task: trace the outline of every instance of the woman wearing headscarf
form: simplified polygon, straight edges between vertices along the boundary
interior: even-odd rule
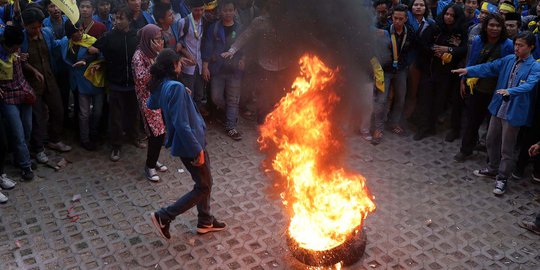
[[[134,74],[135,90],[141,112],[145,125],[145,131],[149,134],[146,164],[144,170],[146,178],[151,181],[160,181],[157,171],[163,172],[167,171],[167,167],[158,161],[160,151],[164,141],[165,133],[165,127],[162,116],[161,110],[150,110],[147,106],[147,101],[152,90],[148,88],[148,84],[151,78],[150,67],[153,65],[158,54],[163,48],[163,41],[161,29],[157,26],[153,24],[149,24],[138,30],[139,42],[139,46],[133,55],[132,66]]]

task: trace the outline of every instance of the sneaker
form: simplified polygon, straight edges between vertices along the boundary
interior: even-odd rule
[[[360,131],[360,134],[363,139],[369,142],[370,141],[372,141],[373,137],[370,133],[371,132],[367,129],[364,129]]]
[[[3,204],[7,202],[8,201],[8,197],[3,194],[0,192],[0,204]]]
[[[381,143],[383,135],[383,131],[381,130],[375,130],[372,137],[371,144],[373,145],[377,145]]]
[[[540,173],[533,172],[532,175],[532,180],[535,182],[540,183]]]
[[[461,152],[457,153],[454,157],[454,161],[459,162],[463,162],[467,160],[471,155],[472,157],[472,154],[465,154]]]
[[[21,175],[22,179],[28,181],[33,180],[34,176],[34,174],[31,168],[26,168],[22,170]]]
[[[449,131],[445,137],[445,141],[448,142],[452,142],[457,139],[459,138],[459,132],[454,130],[450,130],[452,131]]]
[[[136,140],[132,142],[133,145],[138,148],[143,149],[147,147],[147,146],[148,145],[141,140]]]
[[[516,180],[521,180],[524,176],[524,174],[523,173],[518,171],[514,171],[511,175],[512,178]]]
[[[492,172],[488,169],[490,168],[484,168],[479,170],[475,170],[474,169],[473,174],[480,177],[495,178],[497,174],[497,173]]]
[[[9,190],[14,188],[16,184],[13,180],[9,179],[6,174],[2,174],[1,176],[0,174],[0,187],[5,190]]]
[[[110,160],[114,162],[116,162],[120,160],[120,149],[113,149],[111,152],[110,156]]]
[[[540,235],[540,227],[535,224],[536,223],[529,221],[523,220],[518,223],[519,226],[532,232],[538,235]]]
[[[82,148],[83,148],[88,151],[93,151],[97,150],[97,146],[94,142],[90,141],[86,142],[81,142],[81,144]]]
[[[154,226],[155,226],[159,233],[162,237],[168,240],[171,239],[170,232],[169,233],[170,222],[163,222],[156,212],[153,212],[151,215],[151,219]]]
[[[168,167],[158,161],[157,163],[156,161],[156,167],[154,168],[158,169],[156,170],[160,172],[164,172],[168,171]]]
[[[155,168],[149,168],[145,166],[144,172],[147,179],[151,181],[156,182],[160,180],[160,178],[157,174],[157,172]]]
[[[44,151],[42,151],[36,154],[36,159],[38,163],[44,164],[48,162],[48,158]]]
[[[493,188],[493,193],[497,195],[501,195],[505,193],[507,185],[507,180],[497,180],[495,186],[494,190]]]
[[[227,225],[225,224],[227,223],[216,221],[218,220],[214,219],[213,223],[208,225],[198,224],[197,227],[197,233],[202,234],[204,234],[210,232],[221,231],[225,229]]]
[[[63,142],[60,141],[56,143],[48,143],[48,148],[58,151],[63,152],[68,152],[72,150],[72,147],[63,143]]]
[[[242,139],[242,135],[235,129],[234,128],[227,131],[228,136],[232,138],[234,140],[238,141]]]

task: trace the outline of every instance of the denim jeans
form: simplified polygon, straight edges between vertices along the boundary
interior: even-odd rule
[[[195,184],[192,190],[177,200],[176,202],[169,206],[160,209],[157,213],[160,218],[164,221],[170,221],[175,219],[179,215],[190,209],[196,205],[198,212],[198,224],[203,224],[205,225],[214,223],[214,218],[210,213],[210,198],[213,181],[210,170],[210,160],[207,152],[205,150],[205,163],[199,167],[194,166],[190,163],[194,160],[191,158],[181,158],[182,163],[190,173]]]
[[[385,121],[388,113],[388,104],[387,104],[390,91],[391,82],[394,87],[394,94],[392,110],[388,119],[388,123],[393,126],[400,124],[404,106],[407,89],[407,69],[398,71],[395,73],[385,72],[384,76],[385,86],[385,92],[382,93],[376,90],[374,100],[374,115],[373,119],[376,130],[383,130]]]
[[[233,74],[219,74],[213,76],[211,80],[211,98],[214,104],[221,109],[225,109],[226,113],[226,119],[225,126],[226,130],[228,130],[236,128],[237,120],[238,116],[239,106],[241,91],[241,77],[237,75]]]
[[[99,122],[102,114],[103,102],[103,94],[91,95],[85,95],[79,93],[78,97],[79,103],[79,112],[78,114],[79,120],[80,142],[86,143],[90,141],[90,134],[94,137],[97,135]]]
[[[8,124],[8,128],[15,153],[15,160],[21,169],[23,169],[31,167],[30,152],[29,154],[28,142],[31,136],[32,124],[32,106],[27,104],[12,105],[4,103],[0,101],[0,111]]]

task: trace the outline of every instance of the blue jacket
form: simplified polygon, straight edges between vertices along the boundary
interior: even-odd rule
[[[155,21],[152,15],[146,11],[142,11],[142,15],[143,15],[148,24],[155,24]]]
[[[479,35],[478,35],[473,38],[470,51],[469,52],[468,60],[466,66],[472,66],[476,64],[478,60],[479,55],[485,44],[481,39]],[[501,45],[500,49],[501,53],[501,58],[513,53],[514,49],[512,40],[508,39],[506,39]]]
[[[536,62],[531,55],[524,61],[519,69],[515,79],[520,81],[516,87],[507,88],[511,70],[516,60],[516,56],[512,54],[488,63],[478,65],[467,68],[468,72],[467,76],[472,77],[494,77],[498,76],[497,89],[507,89],[510,94],[509,109],[508,107],[507,120],[510,125],[517,127],[526,125],[531,126],[534,107],[532,105],[535,95],[535,88],[540,78],[540,63]],[[495,92],[488,108],[491,114],[496,116],[499,109],[503,101],[502,96]]]
[[[55,31],[54,33],[54,28],[52,24],[51,19],[52,18],[48,17],[44,19],[42,23],[43,27],[48,27],[53,33],[55,37],[56,35]],[[62,27],[64,27],[65,23],[68,19],[65,15],[62,15]]]
[[[107,19],[105,20],[104,20],[96,14],[97,15],[93,15],[92,19],[98,22],[99,22],[103,23],[106,27],[107,31],[109,31],[111,30],[113,26],[112,16],[113,15],[109,14]]]
[[[162,83],[160,88],[153,91],[150,96],[147,102],[148,109],[161,109],[164,119],[166,125],[167,135],[165,146],[171,149],[171,155],[186,158],[194,158],[206,147],[205,135],[206,125],[195,104],[191,96],[185,89],[184,85],[177,81],[166,79]]]
[[[226,52],[229,48],[227,45],[227,40],[226,40],[224,27],[221,21],[217,21],[209,26],[205,32],[204,42],[202,46],[201,51],[202,60],[209,63],[210,74],[218,74],[222,67],[225,62],[224,58],[220,56],[222,52]],[[242,56],[240,52],[235,55],[235,60]],[[241,72],[238,68],[234,75],[241,75]],[[237,37],[239,33],[237,31],[236,35]],[[235,30],[238,31],[239,27]]]
[[[536,42],[535,47],[532,53],[533,57],[536,59],[540,59],[540,34],[538,33],[535,34]]]
[[[77,89],[79,93],[86,95],[94,95],[102,93],[103,90],[92,85],[90,81],[84,77],[84,73],[87,67],[88,66],[76,67],[78,68],[70,67],[75,63],[68,59],[67,55],[69,48],[69,41],[67,37],[64,37],[60,42],[62,59],[69,67],[69,73],[70,89],[73,90]],[[88,49],[86,47],[80,46],[77,55],[77,60],[84,60]]]
[[[60,63],[57,63],[58,57],[58,52],[60,44],[60,40],[56,40],[53,33],[51,29],[47,27],[42,27],[41,32],[46,43],[49,51],[49,58],[51,65],[52,71],[55,72],[57,71],[57,65]],[[28,35],[26,29],[24,29],[24,38],[23,42],[21,46],[21,53],[28,53]]]

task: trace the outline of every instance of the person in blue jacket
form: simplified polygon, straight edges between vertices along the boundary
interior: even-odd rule
[[[130,28],[137,30],[141,29],[143,27],[148,24],[155,24],[155,21],[151,14],[141,8],[141,0],[127,0],[127,5],[132,12],[133,14],[133,20],[132,20]]]
[[[465,120],[463,124],[462,137],[460,152],[454,156],[454,160],[458,162],[463,162],[473,154],[473,150],[477,143],[478,139],[478,131],[488,113],[487,109],[496,86],[497,82],[497,77],[488,78],[470,79],[466,80],[463,78],[460,83],[460,91],[465,104],[464,108]],[[473,38],[471,48],[468,54],[467,67],[490,62],[513,53],[513,44],[511,40],[507,38],[507,34],[502,15],[496,14],[487,14],[481,29],[481,33]]]
[[[517,35],[514,45],[515,54],[509,55],[491,62],[451,71],[462,76],[475,77],[498,77],[496,89],[488,108],[492,116],[489,125],[486,143],[489,161],[488,167],[474,171],[475,176],[495,178],[496,182],[493,192],[497,195],[501,195],[505,193],[507,186],[507,181],[514,169],[517,157],[516,152],[517,137],[521,126],[530,126],[532,122],[533,110],[532,102],[536,94],[534,90],[540,79],[540,64],[534,60],[531,54],[535,44],[534,35],[529,31],[525,31]]]
[[[97,149],[96,144],[89,139],[97,137],[99,121],[100,120],[104,101],[103,98],[103,89],[95,86],[84,76],[87,66],[73,66],[77,62],[85,59],[88,49],[97,39],[87,34],[84,34],[82,26],[78,23],[74,26],[69,20],[65,24],[65,30],[66,36],[60,41],[62,59],[69,67],[69,80],[70,90],[78,93],[78,114],[80,138],[81,146],[87,150],[92,151]]]
[[[195,184],[192,190],[180,198],[174,203],[151,214],[152,223],[157,229],[160,235],[166,239],[171,239],[169,231],[171,221],[179,215],[197,205],[198,217],[197,232],[201,234],[216,231],[220,231],[226,229],[226,224],[215,219],[210,212],[210,198],[213,181],[211,174],[209,156],[205,149],[206,145],[205,133],[206,125],[193,100],[188,89],[181,83],[176,80],[181,71],[182,65],[180,61],[180,57],[174,50],[167,48],[160,52],[156,59],[156,63],[149,69],[152,76],[149,86],[153,90],[147,104],[149,109],[161,109],[167,129],[166,147],[171,149],[171,155],[179,158],[190,173]]]

